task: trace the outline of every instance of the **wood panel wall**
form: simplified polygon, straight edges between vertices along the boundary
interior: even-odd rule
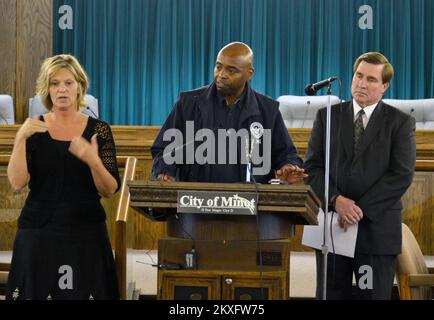
[[[35,83],[42,61],[52,54],[52,0],[0,0],[0,94],[10,94],[14,99],[16,122],[21,124],[28,115],[28,99],[34,95]],[[416,235],[424,253],[434,255],[434,176],[432,162],[434,158],[434,131],[416,131],[417,147],[418,169],[411,187],[404,197],[405,206],[404,219]],[[7,159],[11,151],[17,126],[0,127],[0,222],[4,228],[0,232],[0,250],[10,249],[16,226],[16,220],[27,192],[13,193],[7,181],[6,174]],[[158,127],[113,127],[117,147],[118,155],[136,156],[138,160],[136,179],[145,180],[149,175],[152,163],[149,149],[159,129]],[[131,209],[128,227],[128,246],[132,248],[155,248],[158,240],[165,232],[164,223],[151,222]],[[291,129],[290,133],[301,154],[305,152],[310,134],[310,129]],[[109,222],[113,220],[114,201],[103,201],[108,213],[108,227],[112,236],[114,226]],[[299,226],[295,240],[296,248],[300,249],[300,229]]]
[[[17,14],[15,1],[11,0],[0,0],[0,94],[7,94],[14,97],[15,95],[16,71],[15,73],[16,61],[16,18]]]
[[[417,170],[412,184],[403,199],[404,204],[403,219],[415,234],[424,254],[429,255],[434,255],[434,131],[418,131],[416,135],[417,145]],[[7,182],[6,169],[8,161],[12,148],[15,133],[19,126],[0,126],[0,250],[11,250],[16,224],[15,220],[19,214],[20,209],[24,202],[26,193],[14,193]],[[138,161],[135,179],[140,180],[146,180],[150,174],[152,163],[150,148],[160,128],[158,127],[124,126],[112,126],[117,149],[117,155],[137,157]],[[165,234],[165,224],[161,222],[152,222],[133,209],[130,209],[127,227],[127,247],[137,249],[149,249],[157,247],[158,239]],[[307,129],[290,129],[289,131],[300,153],[304,154],[311,131]],[[113,241],[116,200],[104,200],[103,204],[107,212],[107,224],[110,236]],[[302,251],[307,249],[301,245],[302,226],[297,226],[296,236],[293,240],[293,250]]]
[[[0,94],[7,94],[12,96],[14,100],[16,123],[21,123],[27,118],[28,112],[28,102],[30,97],[34,96],[35,92],[35,82],[41,65],[44,59],[52,55],[52,0],[0,0]]]

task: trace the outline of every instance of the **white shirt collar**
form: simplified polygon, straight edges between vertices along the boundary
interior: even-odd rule
[[[363,122],[365,129],[373,112],[378,104],[378,102],[374,104],[369,106],[364,107],[363,109],[365,113],[365,114],[363,117]],[[354,122],[356,118],[359,111],[362,109],[355,99],[353,99],[353,103],[354,119],[353,118]]]

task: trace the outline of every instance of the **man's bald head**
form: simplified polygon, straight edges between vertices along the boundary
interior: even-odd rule
[[[230,106],[233,101],[236,101],[242,94],[247,83],[252,77],[254,73],[253,64],[253,52],[249,46],[240,42],[234,42],[227,45],[221,49],[217,56],[214,72],[214,78],[218,91],[221,92]]]
[[[246,44],[241,42],[232,42],[223,47],[219,52],[218,55],[219,56],[223,54],[229,57],[233,58],[238,57],[242,58],[249,68],[253,66],[253,52],[251,48]]]

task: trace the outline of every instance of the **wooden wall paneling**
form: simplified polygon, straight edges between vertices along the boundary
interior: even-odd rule
[[[15,96],[15,90],[16,72],[15,68],[16,62],[16,0],[0,0],[0,94],[7,94],[13,97]]]
[[[434,221],[433,217],[434,209],[434,172],[416,172],[412,184],[403,197],[403,207],[404,209],[402,215],[404,221],[416,236],[421,249],[424,254],[433,254],[434,250]]]
[[[0,172],[0,251],[5,251],[12,250],[14,240],[17,226],[17,220],[20,214],[28,193],[28,187],[19,192],[14,192],[9,184],[6,173],[6,168],[2,165]]]
[[[404,205],[403,218],[415,234],[417,239],[420,243],[424,254],[430,255],[434,254],[434,203],[434,146],[430,148],[434,139],[434,131],[416,131],[417,147],[417,162],[416,167],[417,171],[412,185],[403,199]],[[142,127],[112,126],[112,131],[116,142],[117,156],[136,156],[138,161],[135,179],[146,180],[149,176],[152,164],[150,149],[160,127]],[[165,222],[152,222],[134,210],[130,209],[127,227],[127,248],[142,249],[153,249],[157,248],[158,239],[165,235]],[[9,187],[6,176],[6,168],[16,131],[20,126],[3,126],[0,130],[0,179],[5,181],[0,183],[0,193],[7,198],[13,194],[5,193],[4,189]],[[296,146],[300,149],[307,145],[310,134],[310,129],[289,129]],[[296,236],[292,240],[292,250],[301,251],[311,250],[301,245],[302,226],[296,226]],[[114,224],[114,206],[108,202],[104,204],[107,210],[107,225],[112,239]],[[426,161],[424,154],[430,155]]]
[[[16,122],[21,123],[27,118],[28,112],[28,102],[30,97],[34,96],[35,92],[35,83],[43,60],[52,55],[52,0],[17,0],[17,57],[16,62],[17,66],[16,70],[17,74],[16,81]]]

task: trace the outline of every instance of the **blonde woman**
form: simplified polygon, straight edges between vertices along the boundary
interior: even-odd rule
[[[113,257],[105,223],[105,212],[100,203],[100,197],[111,197],[119,189],[120,181],[116,160],[115,145],[109,125],[79,112],[80,106],[84,106],[84,99],[88,86],[88,77],[77,59],[70,55],[59,55],[46,59],[41,68],[35,89],[49,112],[35,119],[27,119],[17,133],[7,172],[10,183],[15,190],[19,190],[28,185],[30,190],[24,207],[19,218],[8,284],[7,299],[118,299],[118,289]]]

